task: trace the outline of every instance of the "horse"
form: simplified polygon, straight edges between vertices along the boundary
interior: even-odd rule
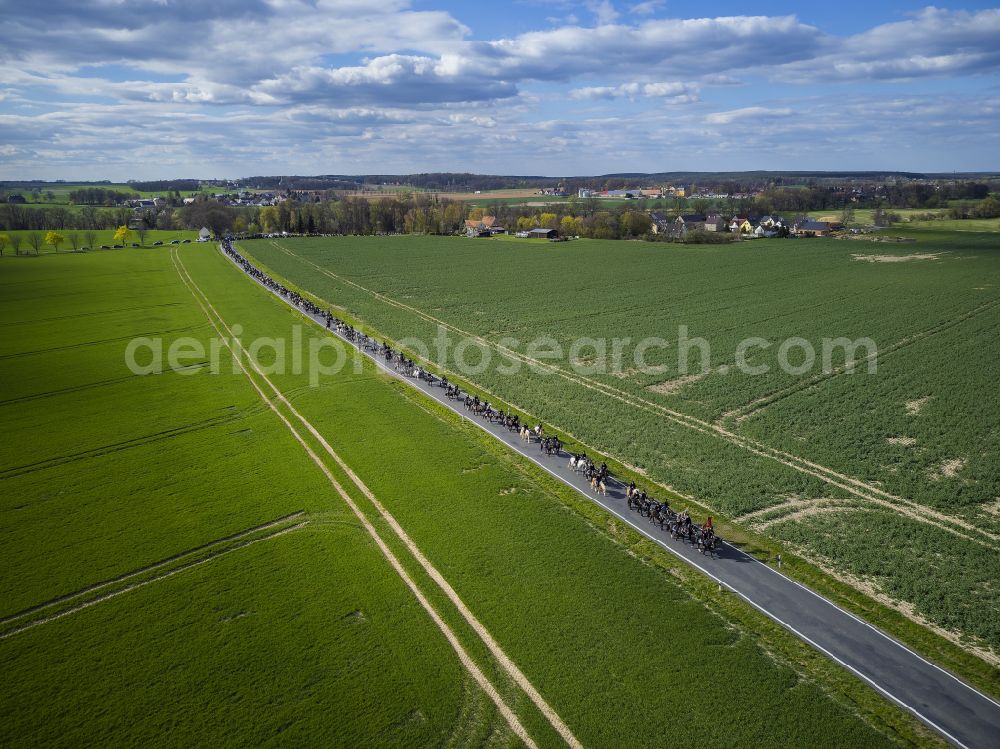
[[[713,556],[717,546],[717,538],[712,527],[702,528],[698,536],[697,545],[703,555],[708,554]]]

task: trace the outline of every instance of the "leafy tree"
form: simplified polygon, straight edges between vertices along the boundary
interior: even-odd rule
[[[53,247],[58,254],[60,245],[64,243],[67,239],[61,234],[54,231],[48,231],[44,238],[45,243]]]
[[[231,207],[213,200],[198,200],[182,209],[182,217],[184,224],[193,229],[199,229],[204,226],[210,229],[215,236],[220,237],[229,232],[232,228],[237,212]]]
[[[273,206],[265,206],[260,212],[260,222],[265,233],[273,233],[278,231],[278,210]]]
[[[123,224],[123,225],[118,226],[114,233],[114,241],[119,244],[126,245],[130,240],[133,233],[128,227],[129,226]]]
[[[993,218],[1000,217],[1000,200],[994,194],[984,198],[980,204],[973,209],[972,214],[978,218]]]
[[[574,236],[578,234],[577,220],[572,215],[566,215],[560,221],[560,233],[564,236]]]
[[[628,211],[623,215],[621,223],[623,230],[630,236],[637,237],[649,233],[652,223],[650,216],[647,213],[635,211]]]

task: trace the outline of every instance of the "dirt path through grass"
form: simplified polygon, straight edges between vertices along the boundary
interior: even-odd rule
[[[179,275],[234,358],[239,367],[261,398],[282,422],[359,520],[381,551],[383,555],[414,595],[445,637],[468,672],[495,704],[514,733],[529,747],[537,746],[512,710],[461,644],[454,632],[442,618],[361,509],[357,505],[325,464],[284,414],[274,405],[276,400],[288,409],[323,447],[373,503],[421,565],[449,597],[469,625],[483,641],[508,675],[520,686],[569,746],[582,749],[581,745],[569,729],[461,600],[447,581],[430,563],[401,527],[321,435],[290,403],[261,369],[242,345],[238,346],[254,371],[273,391],[275,399],[270,399],[247,369],[233,345],[239,339],[187,272],[176,250],[172,250],[171,256]]]

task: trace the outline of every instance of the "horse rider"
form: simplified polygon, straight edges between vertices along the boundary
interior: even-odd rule
[[[703,531],[714,531],[713,524],[713,520],[711,516],[708,516],[704,523],[701,526]]]

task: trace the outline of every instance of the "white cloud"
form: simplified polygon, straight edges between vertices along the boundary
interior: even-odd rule
[[[614,23],[620,15],[610,0],[586,0],[586,6],[594,16],[597,25],[606,25]]]
[[[632,14],[644,16],[653,14],[659,10],[664,4],[664,0],[645,0],[645,1],[632,4],[629,9]]]
[[[728,125],[738,121],[755,120],[759,121],[792,116],[793,112],[792,108],[773,108],[758,106],[752,106],[726,111],[716,112],[706,116],[705,121],[710,124],[717,125]]]
[[[1000,9],[989,9],[975,12],[946,10],[928,7],[909,20],[875,27],[868,31],[846,38],[809,63],[793,65],[778,73],[792,80],[836,80],[897,79],[996,72],[1000,67]]]
[[[647,98],[660,98],[668,100],[672,103],[690,103],[698,100],[698,87],[692,84],[677,82],[658,82],[650,83],[630,82],[615,86],[600,86],[584,87],[570,90],[569,94],[570,98],[578,100],[606,100],[625,97],[631,99],[642,97]]]

